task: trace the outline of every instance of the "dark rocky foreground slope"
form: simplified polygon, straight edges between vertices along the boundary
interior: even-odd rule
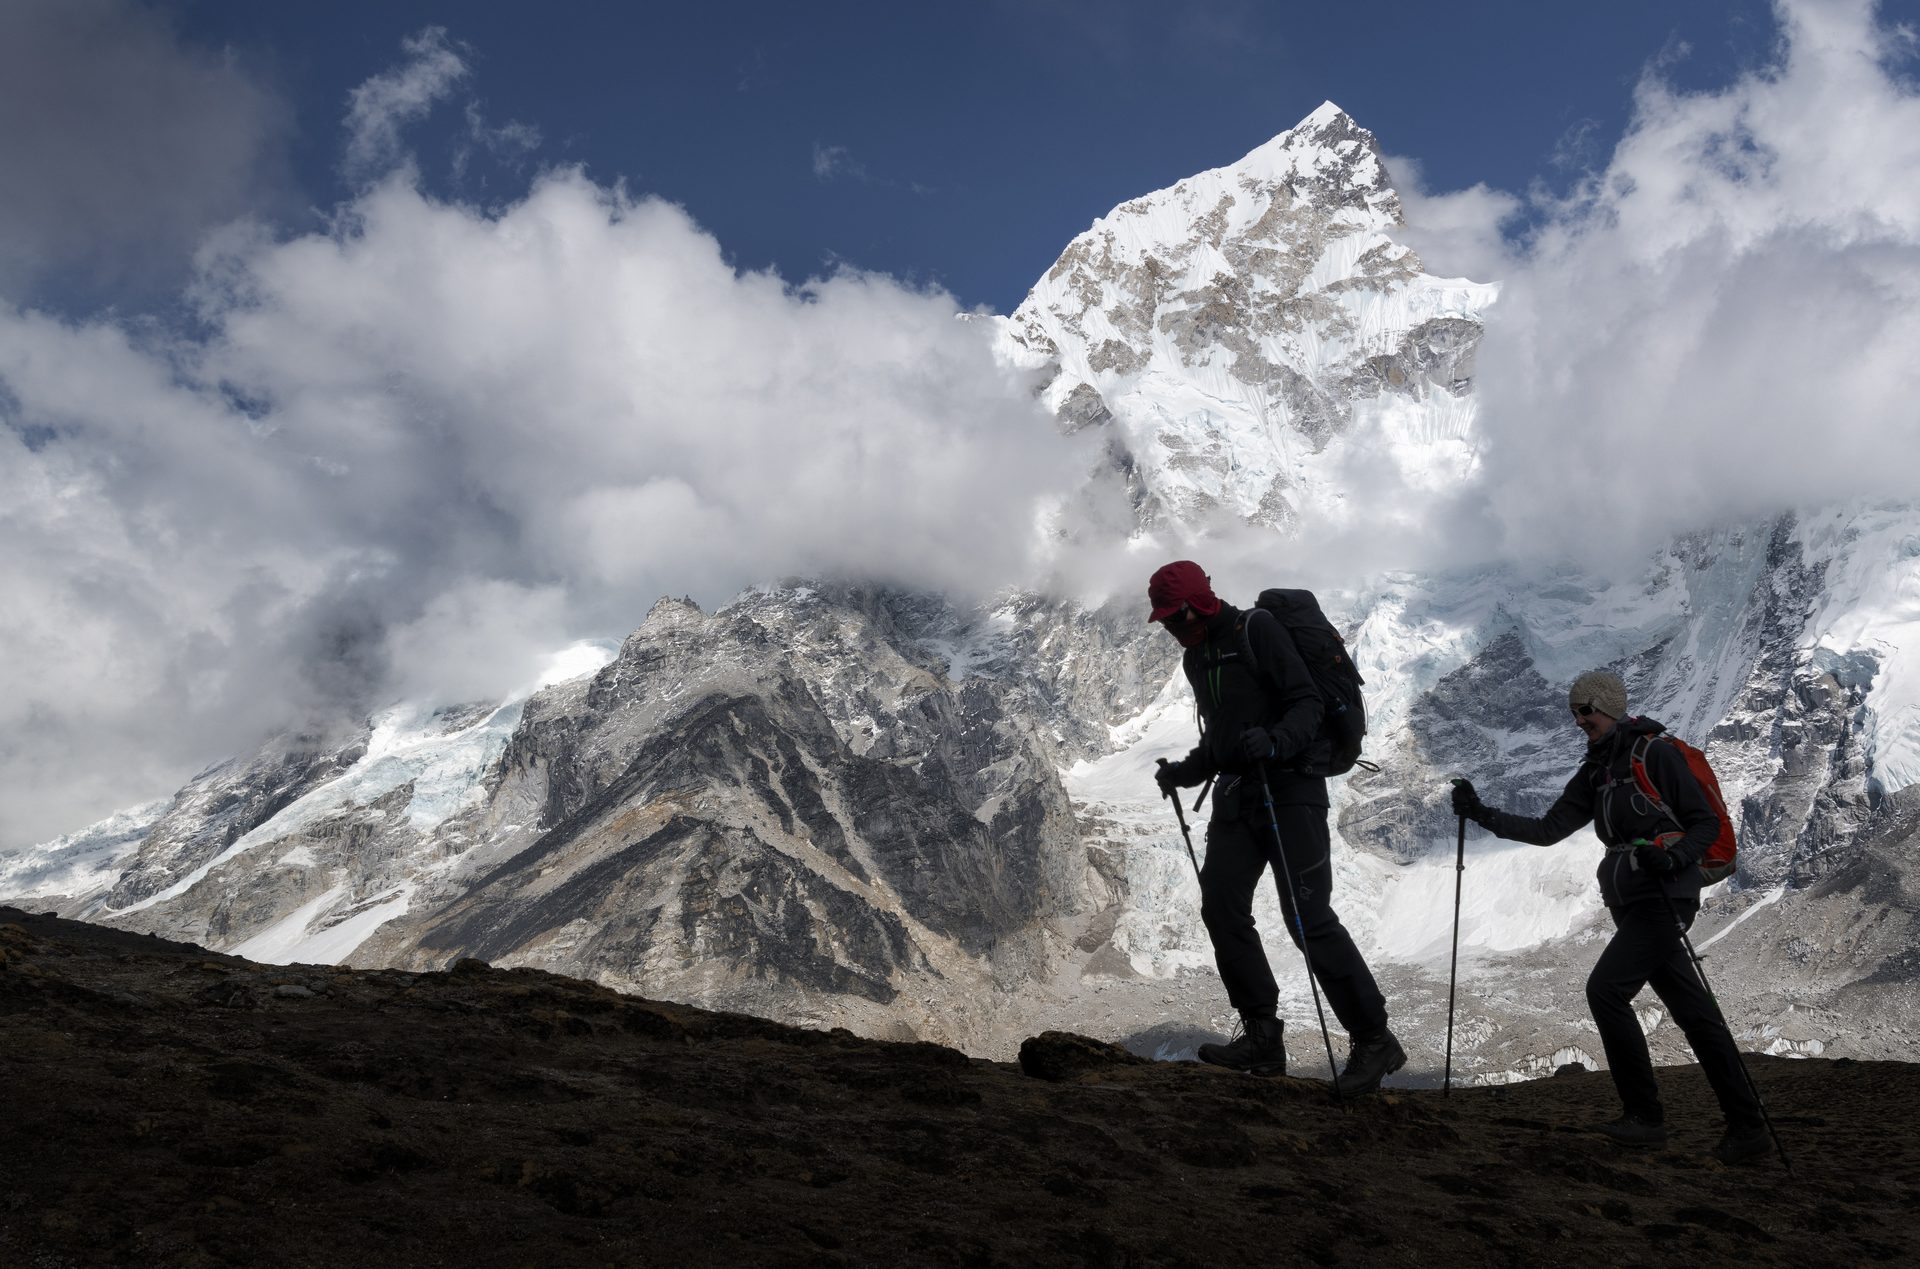
[[[443,974],[263,966],[158,939],[0,908],[0,1264],[23,1266],[285,1264],[1088,1264],[1546,1264],[1910,1262],[1920,1218],[1920,1068],[1905,1064],[1751,1059],[1797,1164],[1724,1169],[1706,1156],[1718,1128],[1696,1068],[1667,1069],[1674,1143],[1658,1153],[1623,1153],[1578,1127],[1613,1113],[1609,1081],[1587,1073],[1501,1089],[1397,1092],[1338,1109],[1317,1080],[1254,1080],[1191,1064],[1149,1063],[1091,1041],[1051,1033],[1027,1042],[1019,1065],[978,1061],[937,1045],[883,1043],[641,999],[535,970],[495,971],[470,960]]]

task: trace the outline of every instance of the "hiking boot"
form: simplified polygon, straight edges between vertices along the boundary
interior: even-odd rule
[[[1650,1147],[1666,1145],[1667,1133],[1663,1123],[1629,1111],[1610,1122],[1595,1125],[1595,1130],[1618,1144],[1639,1147]]]
[[[1285,1075],[1286,1053],[1284,1047],[1284,1022],[1276,1018],[1264,1018],[1248,1018],[1244,1020],[1245,1031],[1240,1037],[1227,1044],[1202,1044],[1198,1050],[1198,1057],[1204,1062],[1261,1076]]]
[[[1342,1097],[1363,1095],[1375,1091],[1384,1077],[1402,1068],[1407,1060],[1404,1049],[1390,1031],[1382,1031],[1378,1036],[1353,1040],[1345,1068],[1337,1078],[1336,1089]]]
[[[1773,1148],[1771,1134],[1763,1122],[1746,1125],[1729,1125],[1720,1141],[1712,1150],[1714,1157],[1724,1164],[1732,1165],[1753,1161],[1771,1153]]]

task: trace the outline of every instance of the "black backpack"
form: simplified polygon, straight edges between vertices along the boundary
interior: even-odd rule
[[[1323,613],[1312,591],[1274,588],[1261,591],[1255,606],[1278,619],[1291,638],[1325,704],[1321,733],[1331,744],[1331,755],[1325,770],[1312,774],[1343,775],[1357,765],[1374,771],[1378,768],[1359,759],[1367,727],[1361,688],[1365,681],[1347,653],[1344,640]],[[1258,666],[1242,619],[1238,632],[1247,663]]]

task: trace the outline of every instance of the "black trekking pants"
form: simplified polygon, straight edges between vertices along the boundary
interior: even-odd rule
[[[1631,1002],[1643,986],[1650,986],[1688,1040],[1730,1124],[1745,1126],[1761,1122],[1759,1105],[1745,1077],[1733,1036],[1683,948],[1675,914],[1690,928],[1700,906],[1696,900],[1654,898],[1608,909],[1618,929],[1587,979],[1587,995],[1616,1088],[1626,1112],[1660,1123],[1664,1114],[1648,1047]]]
[[[1206,859],[1200,874],[1203,917],[1230,1002],[1243,1016],[1272,1015],[1277,1005],[1278,989],[1252,913],[1254,893],[1264,873],[1277,859],[1273,826],[1263,805],[1256,805],[1249,814],[1217,818],[1208,825]],[[1274,809],[1297,896],[1313,973],[1334,1013],[1351,1036],[1372,1037],[1387,1030],[1385,1000],[1352,939],[1331,906],[1330,843],[1326,807],[1282,804]],[[1300,932],[1284,881],[1276,870],[1275,880],[1290,937],[1300,947]]]

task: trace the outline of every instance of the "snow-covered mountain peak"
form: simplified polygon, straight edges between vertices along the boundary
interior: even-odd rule
[[[1191,250],[1198,238],[1216,247],[1231,239],[1284,242],[1285,217],[1274,210],[1308,202],[1352,225],[1393,226],[1402,222],[1398,195],[1389,184],[1374,136],[1330,101],[1293,128],[1276,135],[1235,162],[1188,177],[1170,187],[1129,200],[1099,220],[1068,249],[1048,273],[1051,280],[1076,264],[1075,246],[1112,234],[1116,252],[1137,255],[1157,249],[1178,254]]]
[[[1398,196],[1389,183],[1374,135],[1332,102],[1325,102],[1296,126],[1276,136],[1224,170],[1238,174],[1241,179],[1286,182],[1297,196],[1311,186],[1322,204],[1351,209],[1363,208],[1395,225],[1402,222]]]
[[[1315,461],[1352,428],[1362,405],[1379,401],[1389,447],[1416,436],[1422,446],[1456,447],[1472,417],[1467,398],[1481,310],[1494,299],[1494,287],[1426,276],[1417,255],[1392,237],[1402,213],[1372,135],[1332,103],[1230,164],[1120,205],[1075,239],[1007,322],[1011,354],[1058,367],[1046,396],[1070,430],[1113,424],[1116,467],[1128,471],[1138,523],[1198,525],[1221,515],[1286,528],[1303,514],[1341,504],[1345,491],[1328,486],[1333,460]]]

